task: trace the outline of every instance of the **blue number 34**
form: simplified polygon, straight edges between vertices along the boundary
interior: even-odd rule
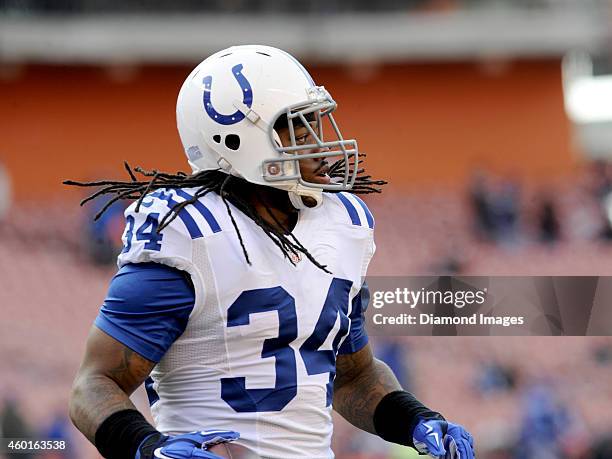
[[[297,318],[294,298],[281,286],[277,287],[244,291],[228,309],[227,327],[249,325],[251,314],[272,311],[276,311],[279,319],[279,333],[277,337],[264,340],[261,358],[275,357],[275,384],[273,388],[247,389],[245,377],[221,378],[221,398],[237,412],[281,411],[297,394],[296,356],[290,345],[298,336]],[[329,373],[329,380],[327,384],[327,407],[332,400],[336,353],[341,339],[347,332],[349,326],[348,309],[349,295],[352,282],[348,280],[333,278],[323,307],[312,334],[300,347],[299,351],[309,375]],[[340,327],[332,342],[332,350],[318,350],[328,337],[340,315]]]
[[[151,213],[148,214],[144,223],[136,230],[136,239],[140,241],[146,241],[144,249],[157,251],[161,250],[161,242],[163,238],[163,233],[157,233],[159,213]],[[127,226],[125,235],[126,239],[126,243],[122,250],[122,254],[128,252],[131,248],[133,235],[134,231],[135,219],[132,215],[128,215],[126,219],[127,221]]]

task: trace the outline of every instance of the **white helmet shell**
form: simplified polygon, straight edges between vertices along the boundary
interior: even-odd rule
[[[331,113],[337,105],[323,87],[317,87],[309,74],[299,62],[286,52],[269,46],[253,45],[241,45],[219,51],[201,62],[190,74],[182,85],[177,102],[177,127],[189,163],[194,173],[207,170],[219,169],[253,183],[283,189],[289,192],[292,203],[299,208],[302,202],[301,197],[310,196],[320,205],[322,189],[347,190],[353,186],[357,168],[346,167],[343,181],[324,185],[304,181],[299,172],[298,158],[342,156],[348,165],[350,158],[357,164],[357,145],[355,140],[343,140]],[[315,136],[317,143],[309,146],[283,145],[272,125],[280,115],[286,114],[293,133],[292,119],[305,120],[304,114],[316,113],[319,123],[322,116],[328,116],[339,140],[327,142]],[[319,153],[298,156],[299,150],[310,147],[319,148]]]

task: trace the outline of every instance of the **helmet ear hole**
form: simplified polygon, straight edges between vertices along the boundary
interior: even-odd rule
[[[234,134],[230,134],[225,137],[225,146],[230,149],[235,151],[239,149],[240,145],[240,138],[238,135]]]
[[[221,141],[221,136],[218,134],[213,136],[213,141],[217,143],[220,143]]]

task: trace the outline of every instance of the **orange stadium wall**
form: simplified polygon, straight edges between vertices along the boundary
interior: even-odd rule
[[[556,60],[472,63],[312,66],[313,77],[330,90],[339,104],[337,118],[345,135],[357,137],[362,151],[369,153],[368,162],[371,171],[392,181],[395,189],[464,183],[473,167],[482,166],[533,181],[570,173],[576,162],[570,139],[570,125],[564,112],[560,62]],[[16,200],[28,200],[42,194],[55,197],[62,191],[61,180],[67,178],[87,179],[121,175],[123,159],[144,167],[175,171],[186,167],[175,128],[174,107],[177,91],[190,68],[175,66],[131,68],[127,67],[107,67],[34,66],[5,68],[0,73],[0,159],[11,174]]]

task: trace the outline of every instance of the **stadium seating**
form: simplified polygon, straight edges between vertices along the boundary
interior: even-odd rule
[[[0,301],[5,319],[0,326],[0,359],[4,364],[0,396],[18,396],[29,419],[35,426],[47,422],[49,414],[65,408],[70,384],[79,362],[88,329],[104,296],[107,284],[115,267],[94,267],[84,255],[78,234],[83,226],[84,213],[65,202],[16,206],[0,227],[0,272],[5,288],[0,291]],[[560,400],[576,408],[575,417],[588,428],[591,435],[603,434],[601,426],[612,425],[612,414],[606,409],[612,397],[612,364],[605,365],[595,358],[595,349],[610,344],[609,338],[485,337],[402,337],[397,339],[410,350],[406,362],[413,388],[422,400],[469,427],[485,448],[495,448],[503,434],[516,439],[524,412],[522,401],[530,384],[540,383],[554,389]],[[566,225],[562,242],[554,246],[541,245],[530,236],[528,218],[524,217],[519,239],[513,244],[499,245],[476,242],[472,234],[470,210],[463,195],[441,191],[435,194],[388,195],[367,200],[377,219],[378,251],[372,266],[371,274],[403,275],[440,273],[449,259],[458,259],[458,272],[471,275],[554,274],[612,274],[610,259],[612,247],[583,236]],[[484,363],[500,364],[516,373],[515,389],[488,394],[478,390],[478,376]],[[339,458],[370,458],[386,456],[351,453],[350,445],[362,436],[339,419],[335,447]],[[579,201],[570,189],[560,194],[560,215],[567,216],[582,210],[575,207]],[[96,457],[95,450],[81,445],[84,457]]]

